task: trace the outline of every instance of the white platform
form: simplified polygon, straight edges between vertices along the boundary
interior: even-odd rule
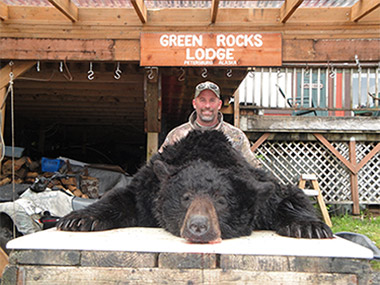
[[[188,243],[183,239],[172,235],[162,229],[154,228],[126,228],[99,232],[65,232],[52,229],[39,232],[14,239],[7,244],[7,248],[12,249],[57,250],[79,250],[104,251],[160,252],[203,253],[230,254],[263,255],[300,256],[325,257],[334,257],[368,259],[372,259],[373,255],[372,251],[366,248],[346,240],[337,237],[332,239],[300,239],[284,237],[278,235],[270,231],[254,231],[251,236],[225,240],[217,244],[192,244]]]

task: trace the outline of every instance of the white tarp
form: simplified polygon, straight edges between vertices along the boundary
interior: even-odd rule
[[[72,199],[75,197],[70,194],[59,191],[53,191],[48,188],[45,191],[37,193],[32,191],[29,189],[24,192],[15,202],[10,202],[0,203],[0,212],[3,212],[10,216],[17,228],[19,232],[25,235],[39,231],[42,229],[42,224],[37,221],[42,216],[45,211],[49,211],[51,215],[61,217],[72,211]]]

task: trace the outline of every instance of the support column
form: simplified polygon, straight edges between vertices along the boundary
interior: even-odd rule
[[[239,96],[239,88],[235,91],[234,96],[234,126],[238,128],[240,128],[240,113]]]
[[[158,135],[161,130],[161,108],[162,104],[161,93],[161,75],[158,68],[152,68],[148,70],[147,75],[144,79],[144,100],[145,104],[144,115],[145,131],[147,134],[147,160],[149,160],[154,153],[158,151]]]
[[[353,208],[352,213],[355,215],[359,215],[360,213],[359,201],[358,184],[358,172],[350,172],[351,195],[351,196],[353,203]],[[349,155],[350,161],[353,165],[357,165],[356,158],[356,141],[354,137],[353,136],[350,140],[349,145]]]

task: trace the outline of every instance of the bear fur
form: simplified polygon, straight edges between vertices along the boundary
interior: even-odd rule
[[[161,227],[174,235],[182,237],[191,242],[201,243],[216,242],[225,239],[249,235],[255,230],[272,230],[283,236],[306,238],[331,238],[332,234],[331,229],[318,218],[307,196],[297,187],[290,185],[282,185],[268,172],[251,166],[240,153],[233,148],[225,135],[218,131],[194,131],[176,144],[167,146],[162,153],[155,154],[135,175],[126,189],[117,189],[107,192],[100,200],[84,209],[72,212],[61,219],[56,227],[61,230],[74,231],[96,231],[127,227]]]

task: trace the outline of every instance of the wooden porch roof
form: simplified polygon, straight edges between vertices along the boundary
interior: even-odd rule
[[[363,62],[378,62],[380,58],[380,0],[346,0],[326,1],[322,0],[244,1],[204,1],[90,0],[1,0],[0,5],[0,60],[2,88],[6,86],[9,78],[8,66],[9,60],[33,62],[32,68],[15,81],[16,107],[20,114],[42,121],[63,122],[68,124],[93,125],[107,124],[128,126],[128,128],[143,131],[144,117],[143,79],[148,70],[139,66],[140,54],[140,32],[273,32],[282,34],[282,60],[284,64],[303,62],[355,62],[355,55]],[[162,69],[162,110],[170,127],[185,121],[192,108],[191,102],[195,85],[203,79],[203,67],[185,68],[185,81],[178,80],[183,71],[179,68],[167,67]],[[247,71],[247,67],[233,68],[231,77],[226,76],[229,67],[207,68],[207,80],[213,80],[220,84],[223,94],[228,97],[233,95]],[[120,81],[113,78],[118,61],[123,71]],[[87,77],[91,61],[95,72],[95,79],[91,82]],[[37,71],[37,62],[40,62],[40,71]],[[59,71],[62,64],[64,72]]]

